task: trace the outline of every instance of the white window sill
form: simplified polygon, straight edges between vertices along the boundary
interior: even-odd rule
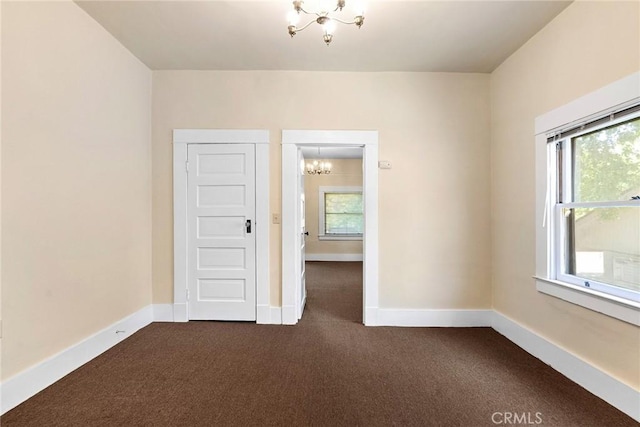
[[[543,293],[609,316],[635,325],[640,327],[640,303],[624,299],[564,282],[546,278],[534,276],[536,280],[536,287],[539,292]]]
[[[362,235],[319,235],[317,240],[337,241],[362,241]]]

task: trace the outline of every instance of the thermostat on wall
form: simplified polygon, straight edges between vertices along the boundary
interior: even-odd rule
[[[391,169],[391,162],[389,161],[379,161],[378,164],[379,168],[382,169]]]

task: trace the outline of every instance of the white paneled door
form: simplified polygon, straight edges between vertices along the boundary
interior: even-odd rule
[[[231,320],[256,321],[256,273],[255,194],[255,149],[253,144],[188,144],[187,200],[188,256],[188,311],[190,320]]]
[[[306,238],[308,234],[306,230],[306,221],[305,186],[304,180],[305,176],[305,163],[302,151],[298,148],[298,162],[300,166],[298,176],[298,192],[300,215],[300,231],[301,235],[300,244],[300,255],[301,265],[300,296],[298,312],[298,320],[302,317],[306,301],[306,261],[305,254]]]

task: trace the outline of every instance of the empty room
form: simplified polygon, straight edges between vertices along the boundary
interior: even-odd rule
[[[460,426],[525,425],[582,426],[635,426],[640,422],[640,1],[393,1],[389,0],[1,1],[0,6],[0,423],[4,426],[252,425],[349,426],[355,425]]]

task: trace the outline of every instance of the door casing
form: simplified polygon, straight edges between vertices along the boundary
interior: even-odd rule
[[[372,131],[286,130],[282,130],[282,289],[282,324],[296,324],[299,319],[297,305],[300,282],[299,266],[301,262],[300,246],[300,219],[298,213],[297,183],[299,170],[298,149],[303,146],[358,146],[363,148],[363,192],[365,213],[364,219],[363,254],[363,323],[368,326],[377,325],[377,317],[379,293],[378,286],[378,131]]]
[[[174,291],[173,318],[175,322],[188,322],[187,286],[188,282],[187,197],[187,150],[189,144],[255,144],[256,164],[256,214],[255,221],[256,245],[256,315],[257,323],[272,323],[270,303],[269,270],[269,132],[265,130],[230,130],[208,129],[174,129],[173,134],[173,193],[174,227]]]

